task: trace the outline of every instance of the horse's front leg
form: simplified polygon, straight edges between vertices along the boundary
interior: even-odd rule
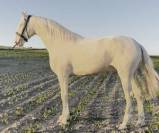
[[[62,113],[59,118],[57,122],[58,122],[59,125],[64,126],[67,124],[67,120],[69,119],[70,115],[69,109],[68,98],[68,78],[69,78],[68,74],[62,73],[58,74],[57,74],[61,90],[61,94],[62,106]]]

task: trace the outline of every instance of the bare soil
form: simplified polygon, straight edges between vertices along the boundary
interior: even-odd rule
[[[60,114],[61,110],[61,106],[60,91],[57,78],[55,74],[51,71],[49,66],[48,57],[33,57],[29,58],[7,57],[0,57],[0,131],[3,132],[19,133],[28,132],[67,132],[80,133],[95,132],[99,133],[112,132],[152,132],[159,133],[159,113],[154,114],[153,105],[158,106],[159,101],[157,100],[155,101],[145,102],[146,124],[144,127],[136,127],[134,126],[137,119],[137,115],[136,102],[134,98],[133,100],[134,108],[132,121],[127,130],[119,131],[117,128],[122,121],[124,112],[125,105],[125,101],[122,88],[120,82],[119,78],[115,72],[111,72],[103,73],[98,74],[89,76],[71,76],[69,84],[69,98],[71,114],[71,118],[69,121],[70,124],[64,129],[58,126],[56,122]]]

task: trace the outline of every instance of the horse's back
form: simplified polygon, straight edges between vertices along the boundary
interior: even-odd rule
[[[137,41],[130,37],[124,36],[107,36],[109,37],[105,37],[93,39],[85,39],[77,43],[77,52],[78,50],[81,54],[81,51],[87,54],[90,53],[91,53],[95,55],[97,54],[95,53],[104,54],[112,58],[117,58],[119,57],[131,55],[132,56],[138,52],[139,52],[139,43]]]

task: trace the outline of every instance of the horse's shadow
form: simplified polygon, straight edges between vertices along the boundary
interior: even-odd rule
[[[90,130],[87,128],[94,128],[94,131],[97,131],[103,129],[103,131],[114,131],[121,132],[118,130],[118,126],[122,121],[124,113],[125,105],[125,101],[123,92],[119,78],[117,75],[116,73],[111,80],[110,78],[109,84],[108,82],[105,87],[104,87],[99,91],[97,93],[89,105],[86,110],[87,113],[84,115],[78,115],[75,119],[71,119],[70,122],[70,123],[65,130],[62,131],[69,132],[77,132],[81,131]],[[135,127],[134,123],[135,124],[137,120],[136,101],[133,97],[133,115],[132,124],[130,125],[128,125],[128,130],[127,128],[126,132],[135,131],[133,130],[137,131],[141,128]],[[152,112],[151,112],[147,109],[145,112],[146,126],[151,124],[151,122],[153,118],[152,116]],[[79,122],[84,123],[81,129],[76,130],[76,127],[75,127],[78,123]],[[141,127],[143,128],[141,129],[145,129],[145,127]]]
[[[113,130],[119,131],[118,128],[119,124],[122,122],[124,114],[125,107],[126,103],[125,102],[124,95],[120,81],[120,80],[116,73],[113,80],[112,78],[110,81],[111,82],[116,82],[112,84],[109,84],[109,83],[104,87],[106,88],[101,88],[105,90],[100,90],[104,93],[98,93],[89,106],[89,108],[86,116],[83,117],[81,116],[77,118],[80,121],[85,121],[85,124],[88,125],[93,125],[96,129],[97,130],[101,128],[106,129],[106,131],[115,131]],[[147,128],[150,128],[151,123],[153,120],[153,113],[150,106],[150,109],[145,109],[145,120],[146,124],[142,127],[135,127],[135,125],[137,121],[137,107],[135,98],[133,98],[133,117],[131,123],[128,125],[127,132],[130,131],[147,130]],[[153,101],[149,101],[151,102],[146,102],[144,103],[145,107],[144,105],[145,108],[148,103],[151,105]],[[105,100],[101,101],[104,103],[99,103],[101,97]],[[107,99],[110,99],[110,101],[107,101]],[[104,108],[102,108],[104,104],[105,104]],[[98,127],[95,125],[98,124]],[[158,100],[158,104],[159,106],[159,102]],[[115,88],[112,90],[110,89]],[[108,95],[112,94],[111,95],[111,96]],[[106,97],[106,99],[103,98]],[[108,106],[108,109],[107,107],[105,106]]]
[[[119,103],[120,99],[118,102],[119,97],[120,93],[119,95],[120,88],[116,87],[117,83],[118,83],[117,81],[119,80],[117,74],[112,74],[114,75],[109,81],[104,88],[101,88],[104,90],[100,90],[104,93],[100,94],[102,93],[97,94],[90,106],[90,109],[87,116],[89,118],[85,120],[87,120],[90,121],[95,124],[99,122],[99,124],[101,123],[102,128],[115,129],[116,129],[116,124],[117,126],[119,122],[120,124],[121,119],[121,115],[123,112],[124,104],[123,103],[121,104]],[[99,104],[99,108],[94,108],[96,104],[97,101],[101,101],[99,100],[102,96],[103,102]],[[99,127],[101,128],[100,125]],[[122,90],[121,91],[122,93]],[[103,106],[105,107],[102,107]]]
[[[118,81],[118,76],[115,74],[116,75],[110,78],[108,83],[106,83],[104,87],[103,87],[98,91],[96,96],[94,97],[89,105],[86,110],[87,113],[83,116],[84,115],[79,115],[76,119],[76,121],[71,121],[70,128],[75,125],[76,122],[77,124],[77,121],[83,121],[85,126],[81,127],[84,129],[93,128],[97,131],[98,129],[108,127],[112,130],[117,129],[116,126],[121,120],[120,118],[121,116],[121,112],[123,108],[124,104],[119,104],[117,99],[118,99],[121,94],[117,94],[121,91],[116,87],[117,79]],[[112,89],[113,87],[113,91]],[[110,101],[107,101],[108,100]]]

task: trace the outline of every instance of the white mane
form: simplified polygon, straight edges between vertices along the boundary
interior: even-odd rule
[[[85,37],[83,37],[80,35],[69,30],[63,26],[56,22],[56,21],[41,17],[38,16],[37,18],[41,20],[39,21],[44,24],[47,29],[48,33],[53,37],[56,39],[58,38],[62,40],[76,40],[84,38]]]

